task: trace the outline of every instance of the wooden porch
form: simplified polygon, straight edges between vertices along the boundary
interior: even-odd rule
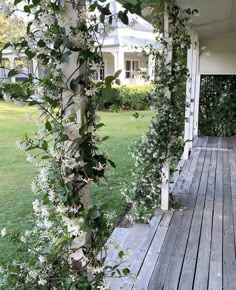
[[[139,290],[143,289],[154,290],[171,289],[188,290],[192,289],[201,290],[207,289],[216,290],[221,289],[236,290],[236,260],[235,256],[236,226],[236,138],[203,137],[195,140],[190,158],[185,163],[183,169],[174,186],[173,191],[183,209],[164,212],[158,210],[149,225],[136,225],[129,229],[116,228],[112,236],[123,249],[130,248],[131,254],[127,258],[126,264],[130,266],[131,272],[135,273],[138,278],[114,279],[110,280],[111,290],[126,289],[124,290],[134,289]]]

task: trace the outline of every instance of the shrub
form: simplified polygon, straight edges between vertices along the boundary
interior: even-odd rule
[[[26,96],[30,97],[32,94],[32,84],[28,82],[19,82],[15,83],[9,82],[4,82],[0,83],[0,99],[3,98],[3,91],[6,92],[14,98],[16,98],[16,99],[22,96]]]
[[[200,105],[199,122],[199,132],[201,135],[214,136],[232,136],[236,135],[236,76],[232,75],[213,75],[209,76],[202,76],[201,85]]]
[[[149,101],[149,94],[152,89],[152,85],[148,84],[144,84],[146,85],[134,85],[120,86],[122,87],[115,86],[109,89],[107,89],[103,91],[103,95],[100,101],[99,105],[99,109],[108,109],[112,110],[112,108],[116,108],[115,112],[116,110],[117,112],[118,108],[126,110],[145,110],[149,109],[150,106]]]

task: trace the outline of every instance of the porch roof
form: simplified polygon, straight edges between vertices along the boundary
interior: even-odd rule
[[[217,35],[229,33],[236,32],[236,0],[213,0],[215,1],[207,0],[177,0],[178,5],[183,9],[192,8],[198,9],[199,13],[199,16],[194,16],[192,19],[194,28],[198,32],[200,39],[212,37]]]

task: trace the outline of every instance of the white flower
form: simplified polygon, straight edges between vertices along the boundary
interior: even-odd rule
[[[46,183],[48,179],[48,170],[44,167],[43,166],[40,170],[39,177],[40,182],[42,183]]]
[[[6,228],[4,228],[0,231],[2,232],[0,233],[2,237],[5,237],[6,235]]]
[[[26,113],[25,116],[25,120],[30,121],[32,120],[32,115],[34,114],[30,113]]]
[[[151,15],[152,11],[153,13],[153,8],[151,7],[144,7],[141,12],[141,15],[144,17]]]
[[[16,145],[20,150],[24,151],[28,149],[28,145],[25,143],[23,143],[18,140],[16,141]]]
[[[93,96],[98,92],[98,88],[94,88],[89,90],[86,89],[85,94],[87,96]]]
[[[11,102],[12,101],[10,96],[5,93],[3,93],[3,97],[6,102]]]
[[[206,56],[210,56],[211,54],[211,52],[210,51],[206,51],[205,54]]]
[[[38,214],[40,212],[41,208],[41,207],[40,203],[38,199],[34,200],[36,201],[33,201],[32,205],[33,203],[33,209],[35,214]]]
[[[28,154],[26,160],[30,163],[34,163],[36,161],[35,156]]]
[[[42,263],[43,263],[47,261],[46,257],[45,257],[41,255],[38,257],[38,258],[41,264]]]
[[[48,283],[47,282],[46,280],[41,278],[40,280],[39,278],[38,284],[44,286]]]

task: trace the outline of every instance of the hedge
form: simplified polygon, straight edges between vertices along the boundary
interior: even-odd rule
[[[146,110],[150,108],[149,101],[148,102],[149,96],[149,94],[152,89],[152,85],[148,84],[144,84],[146,85],[134,85],[120,86],[122,87],[115,86],[110,89],[103,90],[103,94],[99,104],[99,109],[108,109],[116,111],[121,109],[126,110]]]
[[[32,94],[32,84],[28,82],[15,82],[17,83],[9,82],[3,82],[1,83],[0,84],[0,99],[3,98],[2,90],[8,91],[13,97],[17,99],[17,97],[26,96],[31,96]],[[20,87],[19,86],[20,84]],[[20,89],[20,92],[19,90]]]
[[[201,86],[199,118],[199,134],[209,136],[236,136],[236,75],[203,75],[201,81]]]

